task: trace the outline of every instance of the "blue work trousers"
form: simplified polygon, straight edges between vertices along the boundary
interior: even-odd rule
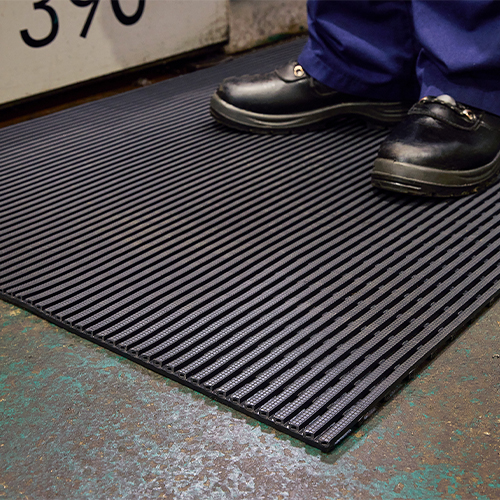
[[[415,101],[424,96],[448,94],[460,102],[500,115],[500,1],[419,1],[358,1],[308,0],[309,39],[299,59],[306,72],[321,82],[341,92],[374,99]]]

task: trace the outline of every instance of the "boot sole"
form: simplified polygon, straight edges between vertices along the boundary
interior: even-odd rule
[[[375,159],[372,174],[372,185],[375,187],[400,193],[424,196],[444,197],[461,196],[474,194],[485,189],[497,181],[500,171],[500,151],[494,160],[488,164],[476,169],[460,171],[448,171],[410,164],[382,158]]]
[[[406,116],[409,107],[403,103],[395,102],[382,103],[378,102],[344,103],[322,108],[312,111],[281,115],[257,113],[238,108],[223,100],[215,93],[211,98],[210,109],[212,115],[215,120],[225,125],[239,130],[256,133],[273,134],[299,132],[303,132],[327,127],[332,118],[349,115],[362,117],[375,124],[387,126],[396,124]]]

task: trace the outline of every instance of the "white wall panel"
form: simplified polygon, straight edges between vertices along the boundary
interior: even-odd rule
[[[29,0],[0,0],[0,103],[7,102],[167,57],[226,40],[227,36],[227,0],[43,0],[34,2]],[[87,33],[82,32],[87,24]]]

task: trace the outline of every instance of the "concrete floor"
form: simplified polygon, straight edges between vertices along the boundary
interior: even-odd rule
[[[3,419],[0,434],[0,498],[13,499],[217,499],[356,499],[407,500],[457,499],[500,500],[500,303],[489,310],[377,413],[328,455],[323,453],[61,329],[0,300],[0,405]]]

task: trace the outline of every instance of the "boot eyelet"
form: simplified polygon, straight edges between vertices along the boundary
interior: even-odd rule
[[[465,109],[461,111],[461,115],[465,116],[469,121],[473,121],[476,119],[476,115],[470,110],[469,109]]]
[[[305,72],[301,65],[296,65],[293,70],[295,76],[298,77],[303,77],[305,74]]]

